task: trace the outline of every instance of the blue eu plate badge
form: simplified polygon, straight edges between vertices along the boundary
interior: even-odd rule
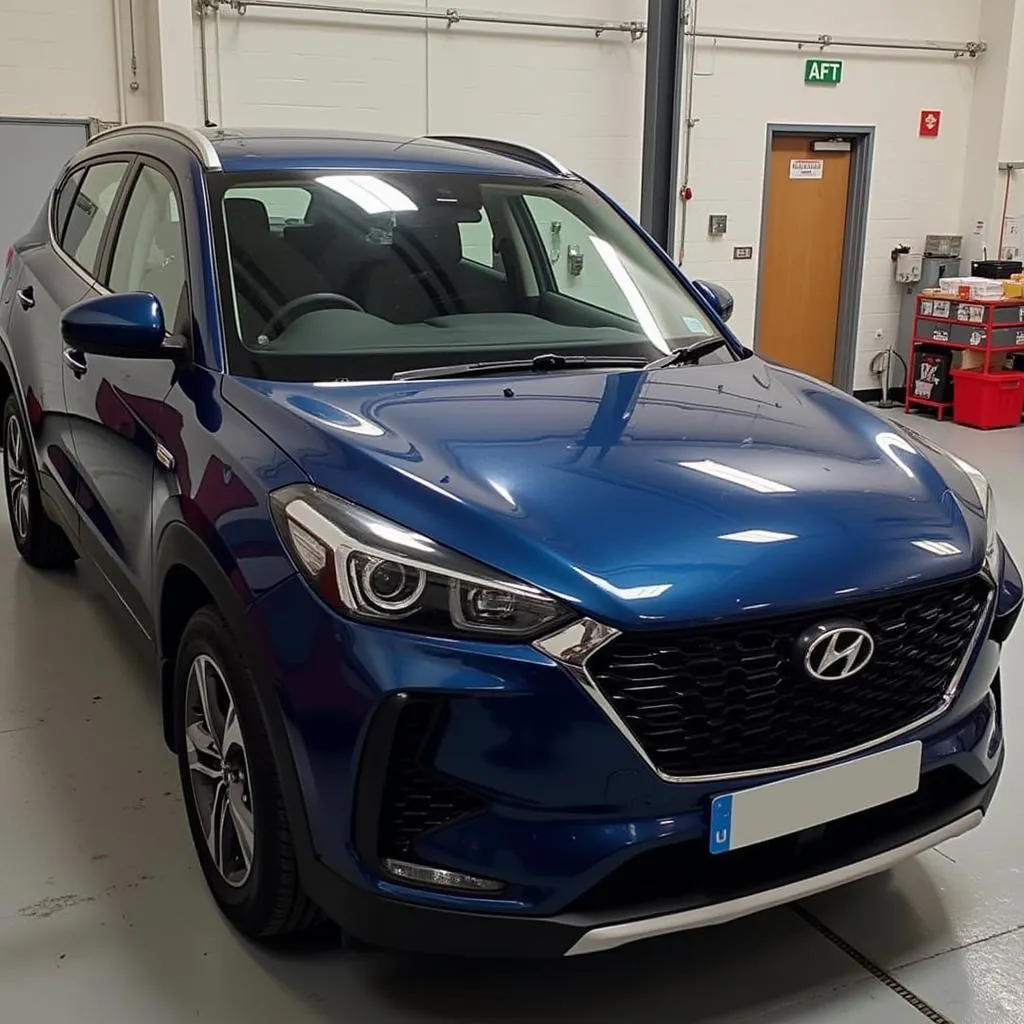
[[[729,851],[731,838],[732,814],[733,796],[730,794],[716,797],[711,804],[710,854],[721,854]]]

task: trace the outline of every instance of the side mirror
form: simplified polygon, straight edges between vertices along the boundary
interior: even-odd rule
[[[699,280],[693,282],[715,310],[723,321],[728,321],[732,316],[734,309],[734,297],[727,289],[720,285],[710,282]]]
[[[167,336],[162,306],[154,294],[140,292],[106,295],[87,299],[68,309],[61,318],[61,333],[66,345],[84,353],[132,358],[173,358],[182,348]]]

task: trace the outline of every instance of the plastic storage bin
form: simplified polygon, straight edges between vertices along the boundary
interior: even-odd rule
[[[1007,279],[1016,273],[1021,273],[1024,267],[1021,261],[1001,260],[984,260],[972,262],[971,267],[972,276],[984,278],[999,279]]]
[[[953,369],[952,374],[955,382],[953,401],[953,418],[956,423],[981,429],[1009,428],[1019,426],[1024,409],[1024,374],[1010,371],[987,373],[977,370]]]

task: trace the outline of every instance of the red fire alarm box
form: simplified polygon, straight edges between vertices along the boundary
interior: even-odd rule
[[[920,115],[919,134],[922,137],[937,137],[939,134],[941,118],[941,111],[937,110],[923,110]]]

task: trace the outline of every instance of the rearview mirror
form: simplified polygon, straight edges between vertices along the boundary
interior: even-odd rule
[[[66,345],[84,353],[132,358],[172,358],[180,348],[168,342],[163,311],[159,300],[151,293],[140,292],[99,296],[81,302],[66,311],[61,320],[61,332]]]
[[[732,316],[734,309],[734,297],[727,289],[716,283],[699,280],[694,282],[704,296],[723,321],[728,321]]]

